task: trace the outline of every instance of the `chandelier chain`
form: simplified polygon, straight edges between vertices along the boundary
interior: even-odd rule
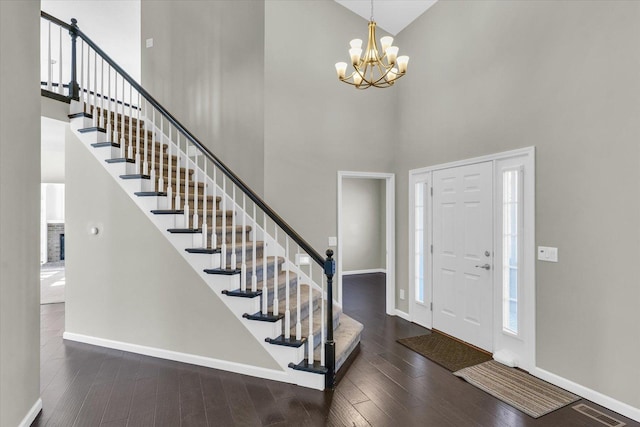
[[[370,4],[371,6],[370,5],[371,12],[370,10],[371,14],[370,21],[374,21],[374,7],[373,0],[371,0]]]

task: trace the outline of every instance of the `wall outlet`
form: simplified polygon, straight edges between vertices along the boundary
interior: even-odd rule
[[[405,293],[404,289],[400,289],[399,294],[399,296],[400,300],[404,300],[405,298]]]
[[[333,247],[337,246],[337,237],[333,236],[332,237],[328,237],[328,246]]]
[[[553,247],[549,247],[539,246],[538,249],[538,260],[542,261],[551,262],[558,262],[558,248]]]
[[[146,39],[146,48],[150,48],[153,47],[153,38],[150,38]]]

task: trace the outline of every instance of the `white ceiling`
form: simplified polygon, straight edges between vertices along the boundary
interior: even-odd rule
[[[374,13],[373,17],[378,26],[394,36],[400,32],[432,6],[438,0],[375,0],[373,5],[374,7]],[[368,21],[371,16],[371,0],[334,0],[338,3],[364,18]]]

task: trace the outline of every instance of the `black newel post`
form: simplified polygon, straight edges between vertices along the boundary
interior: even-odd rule
[[[69,87],[69,97],[75,100],[79,100],[79,86],[77,82],[77,73],[76,44],[78,27],[76,18],[71,18],[71,27],[69,31],[71,38],[71,69]]]
[[[327,309],[326,328],[325,359],[327,371],[325,379],[325,389],[333,389],[335,385],[335,344],[333,338],[333,277],[336,271],[335,260],[331,257],[334,255],[333,250],[329,249],[326,252],[327,257],[324,266],[324,272],[327,277]]]

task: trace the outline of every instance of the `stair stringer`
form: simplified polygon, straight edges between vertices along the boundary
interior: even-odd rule
[[[151,191],[150,184],[142,180],[124,180],[119,176],[133,172],[129,163],[108,163],[104,160],[120,156],[120,149],[108,146],[97,148],[90,146],[95,143],[106,142],[106,132],[99,131],[84,133],[77,132],[80,129],[92,126],[92,120],[85,117],[70,118],[70,126],[75,135],[102,165],[136,205],[143,211],[146,216],[169,241],[174,248],[198,274],[218,298],[220,298],[243,325],[271,356],[283,370],[284,376],[267,373],[264,378],[275,379],[306,387],[320,390],[324,389],[324,375],[290,369],[288,365],[292,362],[297,363],[304,359],[304,346],[298,348],[272,345],[264,341],[266,336],[274,338],[280,335],[282,329],[281,320],[272,323],[251,321],[242,317],[243,314],[260,311],[259,298],[234,298],[222,294],[223,290],[239,289],[240,285],[240,275],[211,275],[204,272],[204,268],[219,268],[221,263],[219,253],[208,256],[188,253],[183,249],[194,245],[193,235],[167,233],[167,228],[184,226],[186,220],[182,214],[168,215],[154,215],[150,210],[167,208],[161,196],[139,197],[133,193],[141,191]],[[266,243],[267,248],[275,249],[274,253],[283,256],[285,250],[276,245],[274,239],[258,227],[261,237]],[[252,370],[252,375],[260,376],[259,370]],[[239,212],[237,204],[234,210]],[[130,350],[135,351],[134,346]]]

